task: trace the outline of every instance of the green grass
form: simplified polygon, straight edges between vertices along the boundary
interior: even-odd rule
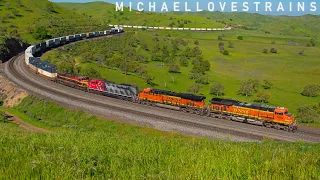
[[[43,100],[38,100],[32,97],[27,97],[20,105],[9,111],[21,118],[29,118],[28,122],[37,126],[55,131],[55,134],[41,134],[28,132],[10,123],[0,123],[0,153],[0,178],[5,179],[40,178],[53,179],[85,179],[89,178],[98,179],[210,179],[306,179],[317,179],[320,175],[320,158],[319,154],[320,148],[319,144],[293,143],[287,143],[275,142],[266,140],[260,143],[236,143],[227,141],[193,138],[170,133],[162,132],[144,127],[139,127],[117,123],[112,121],[106,121],[81,112],[68,110],[58,106],[55,103]]]

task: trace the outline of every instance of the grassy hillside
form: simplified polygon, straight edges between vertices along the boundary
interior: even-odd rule
[[[36,28],[37,27],[43,26],[49,31],[49,35],[56,36],[67,35],[65,34],[76,32],[82,32],[88,30],[92,28],[97,28],[98,25],[100,25],[90,18],[82,15],[76,12],[71,11],[56,4],[45,0],[34,1],[30,0],[2,0],[0,3],[0,29],[1,35],[5,34],[9,34],[13,36],[20,36],[32,43],[36,42],[41,40],[36,40],[32,35]]]
[[[181,136],[174,133],[162,132],[143,127],[137,127],[99,119],[93,116],[77,111],[72,111],[62,108],[51,102],[27,97],[22,103],[9,112],[32,124],[56,132],[48,134],[31,133],[19,128],[13,124],[0,122],[0,153],[0,179],[7,179],[43,178],[50,179],[85,179],[89,178],[98,179],[195,179],[268,179],[272,178],[281,179],[315,179],[319,176],[320,148],[319,144],[291,143],[285,143],[266,141],[259,143],[236,143],[225,141],[202,139]]]

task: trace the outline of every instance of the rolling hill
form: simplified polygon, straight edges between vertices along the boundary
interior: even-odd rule
[[[27,39],[30,43],[34,42],[39,41],[32,37],[32,33],[36,27],[43,26],[48,30],[50,35],[55,36],[62,35],[62,34],[80,31],[82,29],[87,29],[91,27],[95,27],[100,24],[97,23],[91,18],[72,11],[49,1],[45,0],[35,2],[31,0],[5,0],[0,2],[0,29],[1,35],[21,36],[22,38]]]
[[[115,5],[104,2],[92,2],[88,3],[57,3],[60,5],[81,14],[85,14],[103,23],[118,24],[140,25],[155,26],[192,27],[223,27],[227,25],[237,28],[254,31],[261,34],[273,34],[291,36],[301,36],[319,38],[320,22],[320,16],[312,15],[296,16],[298,17],[288,16],[280,16],[264,15],[253,13],[237,12],[233,13],[223,12],[210,12],[206,11],[200,12],[175,12],[165,13],[143,12],[132,11],[130,12],[128,8],[124,8],[124,13],[118,12],[115,11]]]

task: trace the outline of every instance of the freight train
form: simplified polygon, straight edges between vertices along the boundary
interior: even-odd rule
[[[121,28],[114,27],[109,30],[94,32],[90,32],[66,36],[48,40],[28,47],[25,52],[25,63],[31,70],[44,77],[55,82],[59,83],[88,92],[142,104],[162,107],[195,114],[202,116],[214,117],[218,118],[263,125],[263,126],[276,128],[294,132],[297,128],[296,122],[293,114],[289,113],[288,108],[267,106],[268,105],[252,104],[228,99],[212,98],[207,106],[205,102],[206,97],[202,96],[184,93],[179,93],[170,91],[151,88],[143,89],[140,93],[137,86],[125,84],[118,84],[105,80],[93,79],[83,76],[73,75],[66,73],[58,72],[56,65],[41,60],[35,56],[40,55],[46,51],[69,43],[85,39],[104,36],[110,36],[124,32]]]

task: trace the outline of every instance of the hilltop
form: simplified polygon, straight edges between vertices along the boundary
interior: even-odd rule
[[[0,18],[1,23],[0,25],[1,35],[9,35],[17,37],[21,36],[22,38],[27,39],[29,43],[37,42],[40,39],[35,39],[32,35],[36,28],[41,26],[45,27],[49,31],[47,35],[54,36],[65,35],[66,33],[70,33],[79,31],[83,31],[83,29],[88,29],[88,27],[94,27],[98,25],[94,20],[88,17],[60,6],[54,3],[44,0],[35,2],[31,0],[4,0],[0,2]]]
[[[235,28],[253,31],[262,34],[273,34],[291,36],[318,37],[319,37],[320,23],[320,16],[313,15],[295,16],[297,17],[289,16],[283,16],[263,15],[254,13],[236,12],[210,12],[206,11],[200,12],[173,12],[167,13],[145,12],[130,11],[125,7],[123,12],[116,12],[114,4],[103,2],[91,2],[89,3],[58,3],[59,5],[79,13],[87,15],[98,21],[105,23],[114,24],[144,25],[149,26],[161,26],[184,27],[218,27],[231,26]]]
[[[184,27],[224,27],[225,25],[215,20],[207,19],[200,16],[195,16],[192,14],[179,15],[168,13],[144,12],[139,12],[134,10],[130,11],[125,7],[123,12],[115,12],[115,6],[112,4],[104,2],[91,2],[89,3],[58,3],[59,5],[79,13],[94,18],[94,19],[103,23],[116,24],[144,25],[147,26],[161,26]]]

